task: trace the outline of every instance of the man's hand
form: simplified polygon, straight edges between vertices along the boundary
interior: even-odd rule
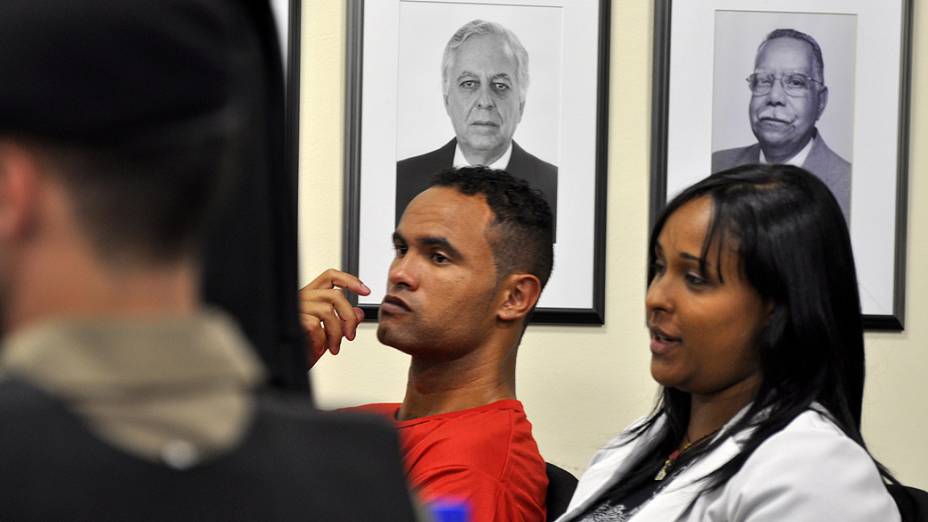
[[[359,308],[351,306],[344,292],[346,290],[359,295],[368,295],[371,290],[353,275],[333,269],[328,269],[299,291],[301,322],[307,334],[308,342],[308,367],[311,368],[327,349],[334,355],[339,352],[342,339],[355,340],[357,327],[364,317],[363,311]]]

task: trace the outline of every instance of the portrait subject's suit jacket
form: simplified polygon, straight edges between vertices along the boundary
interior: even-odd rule
[[[453,166],[456,143],[456,137],[440,148],[425,154],[400,160],[397,164],[395,220],[397,224],[407,205],[414,197],[427,188],[433,175],[442,170]],[[538,158],[527,152],[513,140],[509,164],[505,170],[515,177],[527,181],[531,187],[540,190],[551,208],[552,216],[556,218],[557,204],[557,167]]]
[[[829,187],[839,204],[847,222],[850,224],[851,164],[829,148],[817,129],[815,139],[811,150],[802,167],[818,177]],[[728,149],[714,152],[712,156],[712,169],[713,173],[746,164],[758,163],[760,159],[760,145],[756,143],[746,147]]]

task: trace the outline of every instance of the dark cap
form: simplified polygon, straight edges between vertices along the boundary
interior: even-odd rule
[[[225,113],[235,97],[233,77],[240,72],[236,54],[242,51],[236,43],[249,34],[234,0],[0,0],[0,123],[0,133],[24,134],[72,142],[109,143],[155,135],[187,122],[208,119]]]

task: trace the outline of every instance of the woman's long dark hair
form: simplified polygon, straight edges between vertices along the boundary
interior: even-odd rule
[[[686,203],[705,196],[712,200],[712,216],[703,246],[702,260],[710,247],[720,252],[729,240],[738,255],[743,276],[762,298],[773,304],[772,316],[757,338],[762,381],[749,409],[730,429],[729,433],[755,428],[737,455],[706,478],[705,491],[713,490],[726,483],[765,440],[781,430],[816,402],[826,407],[833,421],[846,435],[865,448],[860,429],[865,367],[862,321],[856,273],[848,229],[838,203],[823,182],[803,169],[782,165],[748,165],[717,173],[684,190],[669,203],[655,223],[649,242],[649,282],[654,278],[655,249],[658,237],[669,216]],[[626,491],[653,478],[654,470],[685,436],[690,416],[690,394],[666,386],[650,418],[633,432],[633,438],[641,435],[662,416],[666,420],[658,432],[656,448],[619,488]],[[691,459],[711,451],[723,441],[723,437],[713,443],[691,451]],[[885,478],[896,483],[886,470],[877,463]]]

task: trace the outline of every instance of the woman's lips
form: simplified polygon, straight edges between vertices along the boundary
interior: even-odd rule
[[[650,328],[651,338],[650,348],[653,355],[665,355],[681,344],[682,340],[681,338],[672,336],[657,328],[654,327]]]

